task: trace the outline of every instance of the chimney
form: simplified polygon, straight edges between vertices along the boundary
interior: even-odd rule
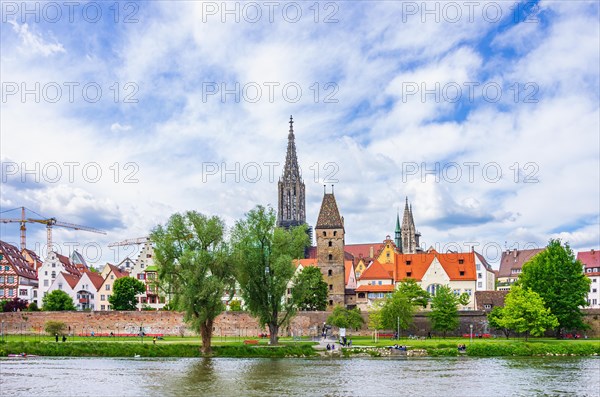
[[[516,247],[513,251],[514,256],[516,259],[517,255],[517,251]]]
[[[373,258],[374,254],[374,249],[372,245],[369,250],[369,254],[370,258]]]

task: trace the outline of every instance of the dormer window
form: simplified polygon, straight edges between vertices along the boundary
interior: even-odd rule
[[[464,264],[464,259],[459,259],[458,262],[460,264]]]
[[[409,265],[411,265],[411,260],[407,260],[406,263],[407,267]]]
[[[459,274],[460,276],[464,276],[465,274],[465,272],[464,271],[460,271]]]
[[[407,272],[406,275],[407,277],[411,277],[412,273],[413,272]]]

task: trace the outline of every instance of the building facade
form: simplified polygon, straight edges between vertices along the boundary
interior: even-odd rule
[[[5,242],[0,241],[0,300],[11,300],[15,298],[19,298],[29,303],[34,302],[37,298],[37,287],[38,283],[36,269],[29,264],[17,247]]]
[[[591,281],[587,299],[589,309],[590,308],[600,308],[600,253],[596,250],[593,249],[589,251],[578,252],[577,259],[581,261],[584,267],[584,273]]]
[[[515,249],[505,251],[502,253],[498,275],[498,280],[497,290],[502,291],[506,291],[510,290],[511,285],[514,284],[522,270],[523,265],[537,254],[543,251],[543,249],[533,249],[519,250]]]

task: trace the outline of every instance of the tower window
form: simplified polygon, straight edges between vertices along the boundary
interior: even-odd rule
[[[333,300],[329,300],[329,306],[333,306]]]
[[[328,271],[328,276],[332,276],[332,271],[330,268]]]
[[[329,290],[332,291],[333,290],[333,286],[331,283],[329,286]]]
[[[333,255],[331,254],[328,255],[328,260],[331,260],[329,261],[333,260]]]
[[[337,235],[337,231],[334,231],[333,234],[335,237]]]
[[[329,247],[332,247],[332,241],[329,241],[328,244]]]
[[[323,231],[323,236],[326,236],[326,231]]]

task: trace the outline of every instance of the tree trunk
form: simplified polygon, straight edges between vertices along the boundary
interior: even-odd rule
[[[278,343],[278,334],[279,328],[277,324],[275,323],[269,323],[268,326],[269,326],[270,338],[270,344],[273,345],[277,345]]]
[[[211,341],[213,324],[213,320],[211,319],[206,321],[201,325],[201,329],[202,347],[201,352],[202,350],[203,355],[210,355],[212,352],[211,345]]]
[[[529,341],[528,340],[529,331],[526,331],[525,334],[525,341]]]

